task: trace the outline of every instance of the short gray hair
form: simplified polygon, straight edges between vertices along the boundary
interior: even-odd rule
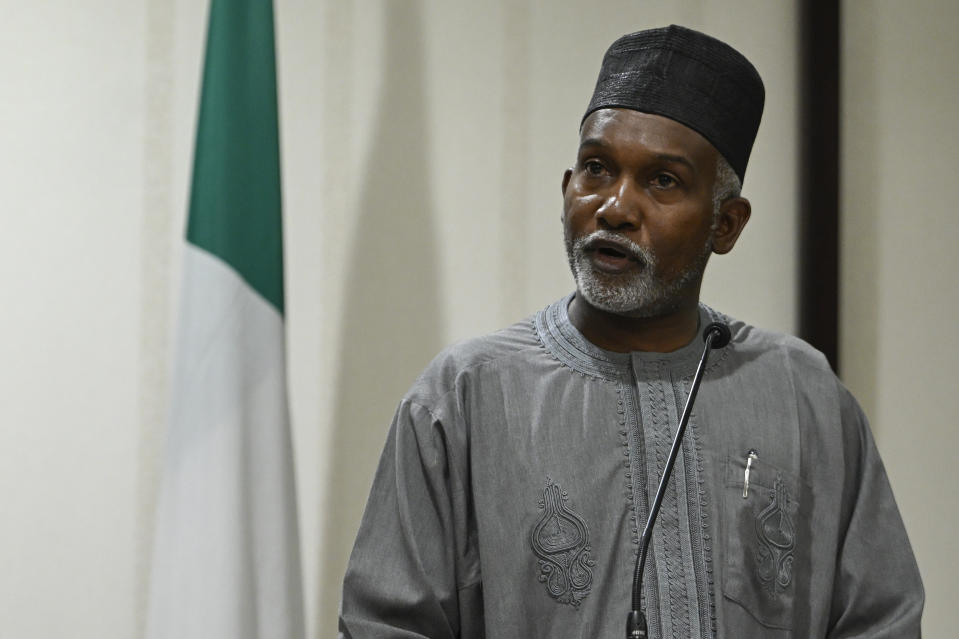
[[[728,199],[739,197],[741,192],[741,182],[737,175],[727,160],[721,154],[717,154],[717,160],[713,195],[714,209],[718,211],[721,204]]]
[[[716,171],[713,192],[713,231],[718,225],[719,214],[722,203],[729,199],[739,197],[741,193],[741,181],[727,160],[721,154],[717,154]]]

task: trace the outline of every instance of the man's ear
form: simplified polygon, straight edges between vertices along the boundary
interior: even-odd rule
[[[749,201],[744,198],[738,197],[729,199],[721,204],[716,228],[713,238],[713,252],[717,254],[725,254],[731,251],[749,219],[751,214],[751,206]]]
[[[570,180],[572,175],[572,168],[567,168],[564,173],[561,185],[561,189],[564,196]]]

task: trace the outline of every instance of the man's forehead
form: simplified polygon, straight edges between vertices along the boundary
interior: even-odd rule
[[[580,148],[592,146],[631,149],[641,149],[649,153],[674,156],[686,159],[689,163],[710,162],[719,154],[712,144],[698,132],[681,123],[666,117],[630,109],[612,108],[603,108],[589,114],[580,128]]]

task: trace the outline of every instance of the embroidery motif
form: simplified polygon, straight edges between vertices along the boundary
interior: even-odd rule
[[[757,555],[758,576],[770,594],[788,587],[792,580],[793,552],[795,545],[795,529],[787,509],[789,497],[781,476],[776,479],[774,490],[770,491],[770,503],[756,518],[756,529],[760,543]]]
[[[539,507],[545,512],[531,532],[531,546],[538,558],[540,567],[539,581],[545,583],[548,593],[560,603],[568,604],[576,608],[591,590],[593,561],[590,557],[589,532],[585,521],[565,505],[568,495],[548,477]]]

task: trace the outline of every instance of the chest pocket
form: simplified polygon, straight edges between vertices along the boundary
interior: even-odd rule
[[[800,545],[798,521],[801,487],[798,477],[756,457],[749,465],[748,486],[746,480],[747,457],[737,458],[728,457],[726,463],[724,488],[725,548],[726,562],[723,586],[724,596],[736,602],[762,627],[786,631],[775,636],[791,637],[796,587],[794,561]]]

